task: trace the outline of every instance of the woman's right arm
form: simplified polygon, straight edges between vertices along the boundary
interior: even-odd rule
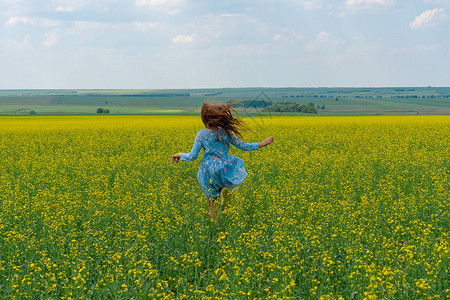
[[[200,152],[202,144],[200,138],[200,132],[198,132],[195,139],[194,144],[191,151],[188,153],[178,153],[168,157],[172,158],[172,162],[177,163],[181,160],[182,161],[191,161],[196,160]]]

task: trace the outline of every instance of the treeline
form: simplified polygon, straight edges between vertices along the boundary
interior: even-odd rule
[[[445,98],[450,98],[450,95],[341,95],[337,96],[327,95],[291,95],[289,96],[282,96],[282,98],[336,98],[342,98],[349,99],[353,98],[360,99],[369,98],[367,99],[375,98],[379,99],[384,98],[407,98],[424,99]]]
[[[274,105],[272,101],[259,100],[254,100],[250,101],[241,101],[234,107],[255,108],[262,108],[262,111],[269,112],[297,112],[317,114],[319,110],[314,107],[314,103],[310,103],[307,105],[303,104],[299,104],[291,102],[280,102]]]
[[[393,98],[402,98],[400,99],[407,98],[416,98],[427,99],[444,98],[450,98],[450,95],[421,95],[423,96],[415,95],[394,95],[390,97]]]
[[[315,95],[317,94],[311,95],[307,94],[305,95],[283,95],[282,98],[333,98],[336,96],[330,95]],[[340,95],[339,97],[341,97]]]
[[[317,108],[314,107],[314,106],[302,104],[276,104],[274,105],[268,106],[262,109],[262,111],[273,112],[300,112],[304,113],[317,114],[318,112]]]

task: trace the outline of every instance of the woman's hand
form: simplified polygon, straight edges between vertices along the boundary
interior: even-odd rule
[[[175,154],[171,156],[168,157],[171,158],[173,163],[178,163],[180,161],[182,153],[179,153]]]
[[[265,147],[266,146],[273,142],[274,138],[272,137],[267,137],[267,138],[263,140],[264,141],[258,143],[259,148]]]

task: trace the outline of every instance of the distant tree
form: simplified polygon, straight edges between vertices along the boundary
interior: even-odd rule
[[[110,112],[109,109],[99,108],[97,110],[97,114],[103,114],[101,113],[105,114],[108,114]]]
[[[263,107],[263,111],[278,112],[300,112],[304,113],[317,114],[318,110],[314,107],[309,105],[301,104],[302,105],[296,104],[276,104],[274,105],[268,106],[264,108]]]
[[[313,106],[307,105],[302,105],[301,110],[304,113],[316,114],[318,113],[317,109]]]

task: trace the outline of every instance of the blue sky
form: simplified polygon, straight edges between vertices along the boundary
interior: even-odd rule
[[[207,0],[0,0],[0,89],[69,88],[140,88],[144,89],[175,88],[251,87],[394,86],[450,86],[450,0],[244,0],[215,1]]]

